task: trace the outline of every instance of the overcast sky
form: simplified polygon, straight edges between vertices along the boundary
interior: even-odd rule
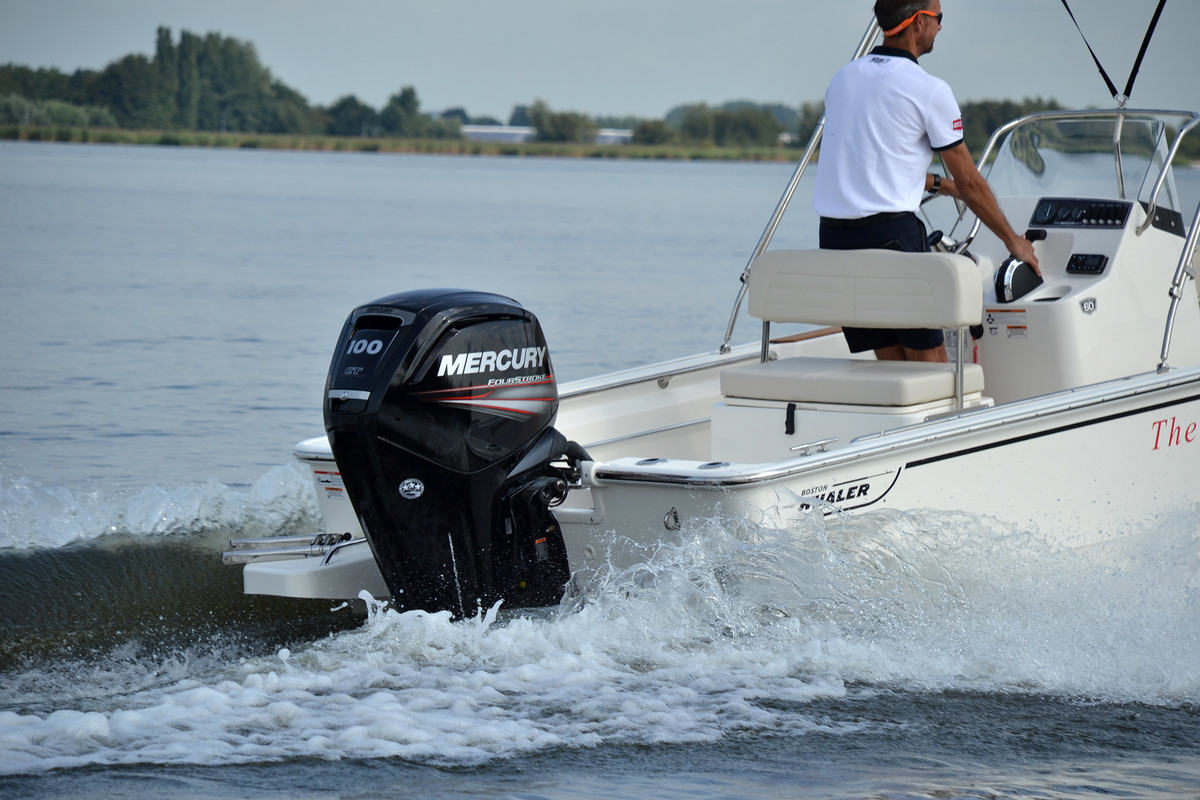
[[[216,32],[253,43],[264,66],[312,103],[326,105],[348,93],[379,109],[403,85],[415,86],[424,111],[463,107],[473,116],[490,115],[506,121],[513,106],[543,99],[553,108],[592,114],[661,117],[675,104],[743,99],[796,105],[821,98],[832,72],[852,54],[870,19],[872,0],[0,0],[0,61],[73,72],[78,67],[98,69],[129,52],[152,53],[158,25],[199,33]],[[1060,0],[943,0],[944,24],[934,52],[921,59],[925,69],[951,82],[959,101],[1053,97],[1068,106],[1111,106],[1113,102]],[[1200,0],[1169,0],[1133,91],[1131,106],[1200,109]],[[1158,0],[1073,0],[1076,17],[1117,87],[1122,89]]]

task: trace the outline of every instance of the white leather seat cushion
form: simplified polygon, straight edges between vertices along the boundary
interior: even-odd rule
[[[750,274],[749,311],[756,318],[772,322],[794,322],[874,328],[960,328],[981,323],[982,315],[982,284],[976,264],[964,256],[940,253],[901,253],[885,250],[780,250],[764,252],[754,260]]]

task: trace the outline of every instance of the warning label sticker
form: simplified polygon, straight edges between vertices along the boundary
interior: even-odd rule
[[[314,470],[313,474],[318,484],[328,489],[333,488],[342,489],[344,485],[340,472],[330,471]]]
[[[985,334],[989,336],[1024,339],[1028,336],[1027,315],[1025,309],[985,309],[984,324]]]

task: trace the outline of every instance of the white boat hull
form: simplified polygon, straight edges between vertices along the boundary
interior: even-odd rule
[[[1054,546],[1079,547],[1101,543],[1142,527],[1155,514],[1197,503],[1195,468],[1200,451],[1200,372],[1154,375],[967,414],[861,442],[835,452],[813,454],[783,463],[723,466],[702,470],[696,462],[669,460],[643,465],[634,458],[594,465],[587,479],[600,502],[591,508],[569,508],[558,511],[572,565],[587,569],[623,552],[596,544],[619,537],[634,554],[693,522],[749,519],[755,524],[776,527],[798,512],[860,512],[883,509],[957,512],[993,518],[1010,527],[1038,531]]]

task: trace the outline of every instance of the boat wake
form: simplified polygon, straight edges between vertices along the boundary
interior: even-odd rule
[[[372,602],[362,623],[345,610],[311,615],[322,622],[288,636],[267,626],[254,630],[255,613],[221,611],[225,598],[189,598],[223,621],[166,646],[148,647],[143,639],[162,614],[131,585],[125,637],[112,632],[108,645],[85,656],[25,654],[7,665],[0,697],[0,772],[14,774],[101,764],[226,764],[315,759],[397,758],[429,765],[462,767],[543,752],[602,746],[712,743],[731,737],[846,736],[893,723],[835,711],[839,703],[870,704],[895,692],[1009,694],[1174,707],[1200,704],[1200,646],[1194,626],[1200,606],[1200,546],[1196,509],[1186,509],[1108,546],[1085,550],[1053,549],[1039,531],[1010,530],[973,515],[886,512],[844,516],[797,512],[770,525],[708,520],[685,526],[680,544],[661,546],[631,570],[598,570],[559,607],[534,611],[483,607],[468,620],[453,621],[448,613],[397,612]],[[71,593],[76,609],[97,605],[87,592]],[[125,604],[102,594],[100,603]],[[255,646],[244,632],[263,636]]]
[[[240,489],[211,481],[202,484],[172,488],[149,486],[134,492],[106,493],[44,486],[26,479],[0,475],[0,552],[61,547],[108,537],[156,537],[189,536],[218,529],[258,531],[261,536],[275,535],[306,525],[315,527],[318,511],[307,476],[291,465],[272,469],[248,488]]]
[[[242,595],[241,575],[223,566],[215,555],[231,537],[312,532],[317,508],[306,476],[290,466],[273,469],[247,490],[211,483],[172,489],[150,487],[129,495],[70,492],[0,477],[0,673],[11,677],[0,691],[0,708],[18,707],[43,693],[50,708],[92,691],[99,697],[123,683],[138,684],[141,672],[170,675],[180,663],[203,664],[210,654],[218,658],[268,651],[283,643],[356,624],[355,619],[330,618],[328,601],[301,602]],[[45,693],[31,692],[14,676],[29,674],[45,685]],[[96,675],[102,683],[89,690],[78,675]],[[63,693],[56,691],[50,673],[63,676]]]
[[[694,526],[682,546],[664,546],[634,569],[597,575],[577,604],[608,609],[626,619],[648,619],[648,640],[699,642],[719,631],[727,641],[751,640],[800,657],[797,667],[805,674],[835,674],[843,681],[943,690],[1043,692],[1124,702],[1195,702],[1200,700],[1200,642],[1195,627],[1200,608],[1200,517],[1194,507],[1163,517],[1104,545],[1069,549],[1053,543],[1062,539],[1037,530],[1015,530],[987,518],[961,513],[883,511],[858,515],[823,515],[797,510],[777,518],[777,525],[746,525],[712,521]]]

